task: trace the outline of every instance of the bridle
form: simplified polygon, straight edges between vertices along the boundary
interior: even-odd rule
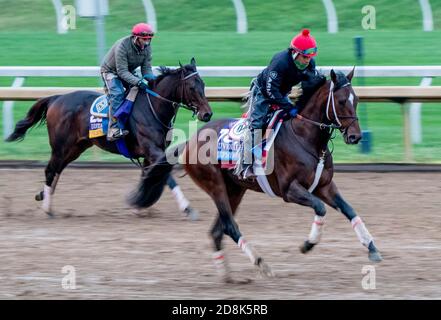
[[[196,71],[191,73],[186,76],[184,76],[184,72],[182,73],[183,77],[181,80],[182,82],[182,86],[181,101],[180,106],[184,108],[193,112],[193,117],[198,114],[198,110],[196,106],[190,104],[188,105],[183,103],[184,98],[186,90],[185,91],[186,80],[196,75],[198,75],[198,71]]]
[[[154,91],[146,88],[146,94],[149,104],[149,106],[156,120],[164,127],[169,130],[173,128],[176,116],[176,112],[173,118],[170,123],[172,125],[167,125],[162,122],[159,118],[150,100],[149,95],[150,95],[163,101],[165,101],[171,104],[175,110],[181,107],[188,110],[193,112],[192,118],[193,117],[198,114],[198,110],[196,106],[190,105],[183,103],[185,90],[185,86],[186,80],[198,74],[199,71],[193,72],[186,76],[181,78],[180,80],[182,83],[181,87],[182,87],[180,102],[173,101],[164,97],[163,97]]]
[[[354,116],[346,116],[338,115],[336,111],[335,105],[334,94],[334,82],[331,80],[330,85],[329,92],[327,100],[326,111],[326,115],[327,119],[332,123],[328,124],[311,120],[299,114],[297,116],[298,119],[315,125],[320,127],[320,129],[332,129],[330,130],[338,129],[342,132],[346,132],[354,123],[356,121],[358,121],[358,117]],[[347,126],[343,128],[340,119],[353,119],[353,121]],[[334,121],[332,121],[329,114],[331,109],[334,117]],[[350,85],[350,81],[338,88],[339,89]]]
[[[355,121],[358,121],[358,117],[354,116],[342,116],[337,114],[335,106],[334,93],[334,83],[335,82],[331,81],[327,100],[326,111],[326,115],[327,119],[332,123],[328,124],[321,122],[311,120],[299,114],[297,114],[296,118],[302,121],[318,126],[322,130],[328,130],[329,138],[325,145],[330,141],[336,136],[333,134],[335,129],[339,129],[343,134],[346,134],[347,130],[353,125]],[[340,119],[354,119],[349,125],[344,128],[342,126]],[[319,160],[321,159],[311,152],[301,144],[304,149],[313,156]],[[326,152],[326,148],[323,148],[321,157],[325,158]],[[329,113],[331,109],[334,116],[334,121],[331,120]],[[294,137],[298,138],[297,137],[292,123],[291,121],[291,128],[294,133]],[[339,89],[350,85],[349,82],[337,88]],[[333,150],[329,152],[332,154]],[[337,124],[333,123],[336,122]]]

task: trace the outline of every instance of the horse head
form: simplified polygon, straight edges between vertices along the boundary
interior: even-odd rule
[[[352,87],[351,83],[354,73],[355,67],[346,75],[339,71],[336,72],[332,69],[330,73],[331,79],[329,88],[328,99],[326,105],[326,115],[327,119],[337,126],[340,131],[342,132],[344,140],[346,144],[356,144],[360,141],[362,136],[356,111],[357,105],[359,100]]]
[[[183,90],[182,101],[186,104],[190,106],[195,106],[197,114],[199,120],[206,122],[210,120],[213,113],[207,99],[205,95],[205,84],[201,78],[197,70],[196,66],[196,62],[194,58],[192,58],[189,64],[181,68],[182,70],[182,82]]]
[[[165,91],[169,91],[171,97],[183,107],[192,111],[196,114],[199,120],[207,122],[211,119],[212,111],[205,94],[205,85],[198,72],[196,66],[196,62],[194,58],[192,58],[189,64],[183,66],[179,63],[180,67],[173,70],[163,67],[161,69],[161,73],[158,78],[154,81],[153,85],[160,93],[161,87],[166,87]],[[169,78],[169,81],[164,80]]]

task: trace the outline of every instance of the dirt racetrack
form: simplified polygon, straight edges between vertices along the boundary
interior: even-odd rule
[[[359,242],[350,224],[343,215],[328,207],[326,226],[322,241],[310,254],[300,254],[298,247],[308,235],[313,218],[313,210],[249,191],[240,207],[237,219],[242,232],[272,267],[277,276],[269,279],[262,278],[257,274],[248,259],[229,238],[225,238],[225,247],[235,279],[251,278],[252,282],[247,284],[229,285],[221,283],[211,260],[212,246],[208,233],[215,216],[215,208],[208,196],[197,188],[188,177],[177,180],[185,194],[200,212],[200,219],[194,223],[180,213],[170,191],[166,190],[162,198],[145,217],[137,217],[125,203],[125,196],[137,183],[140,173],[136,170],[92,170],[68,168],[61,177],[54,200],[55,219],[48,219],[34,199],[35,194],[43,188],[44,169],[0,169],[0,299],[7,299],[205,299],[417,299],[424,298],[441,299],[441,173],[336,173],[335,180],[342,193],[364,220],[384,258],[384,262],[374,265],[367,259],[367,251]],[[62,282],[67,273],[61,273],[64,266],[75,267],[76,289],[63,289]],[[375,289],[363,289],[362,280],[368,274],[371,287],[375,276]]]

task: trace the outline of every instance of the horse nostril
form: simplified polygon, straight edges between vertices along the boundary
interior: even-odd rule
[[[203,117],[203,120],[207,122],[211,119],[212,113],[205,113]]]
[[[362,136],[356,135],[350,135],[349,138],[349,142],[353,144],[357,144],[360,141],[361,137]]]

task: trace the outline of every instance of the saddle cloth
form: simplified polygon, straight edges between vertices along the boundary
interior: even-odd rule
[[[90,109],[89,130],[89,139],[96,138],[107,135],[109,118],[108,115],[109,107],[106,95],[102,95],[95,100],[92,105]]]
[[[237,162],[239,158],[243,142],[242,137],[248,126],[246,116],[245,114],[242,118],[227,123],[224,128],[220,130],[217,146],[217,156],[222,168],[226,168],[230,169],[235,168]],[[254,163],[261,169],[265,167],[267,163],[267,156],[286,114],[283,110],[277,110],[272,115],[263,136],[260,144],[254,147],[253,152],[256,158],[260,159],[261,164]]]
[[[109,107],[107,97],[106,95],[102,95],[95,99],[90,108],[89,129],[89,139],[101,137],[107,135],[109,124]],[[132,87],[121,106],[118,109],[114,116],[118,121],[121,127],[124,129],[133,107],[133,104],[138,92],[138,87]],[[120,139],[115,142],[119,153],[127,158],[132,159],[133,157],[129,151],[125,142],[125,139]]]
[[[106,95],[102,95],[95,99],[90,108],[89,131],[89,138],[97,138],[102,136],[107,135],[108,128],[109,124],[109,106],[108,101]],[[119,123],[124,126],[131,112],[133,105],[135,99],[138,91],[138,87],[132,87],[126,98],[114,116],[118,119]]]

